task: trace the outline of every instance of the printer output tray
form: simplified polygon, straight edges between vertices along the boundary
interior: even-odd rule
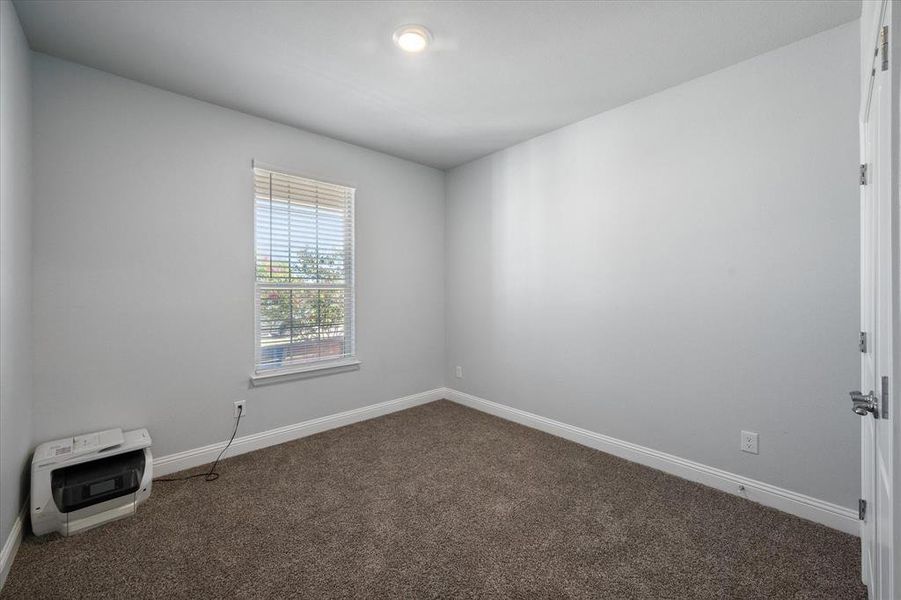
[[[60,512],[67,513],[109,500],[136,492],[140,487],[145,465],[144,450],[141,449],[129,452],[54,470],[51,477],[51,487],[53,500]]]

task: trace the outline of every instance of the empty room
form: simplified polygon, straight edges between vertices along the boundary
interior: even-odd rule
[[[361,599],[901,600],[901,178],[901,6],[893,0],[384,1],[0,0],[0,599]]]

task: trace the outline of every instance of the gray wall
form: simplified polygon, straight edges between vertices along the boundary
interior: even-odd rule
[[[35,381],[34,430],[37,441],[113,426],[149,428],[157,456],[224,440],[231,433],[233,401],[246,397],[248,413],[239,433],[247,434],[375,403],[441,386],[444,360],[443,172],[181,96],[36,53],[33,62],[34,81],[35,218]],[[357,340],[361,370],[249,389],[253,360],[252,158],[297,173],[356,186]]]
[[[31,443],[32,351],[31,306],[32,288],[32,144],[30,52],[12,4],[6,0],[0,2],[0,548],[5,543],[27,492],[25,483]]]
[[[859,361],[856,346],[858,324],[857,23],[851,23],[548,134],[455,169],[447,177],[447,383],[461,391],[850,507],[855,506],[859,485],[859,420],[850,412],[846,391],[857,386]],[[760,433],[759,456],[738,451],[742,428]],[[454,365],[464,366],[464,379],[454,378]]]
[[[436,387],[440,384],[851,507],[859,486],[858,420],[848,410],[845,392],[858,382],[857,330],[856,25],[850,24],[543,136],[454,170],[448,174],[160,90],[43,55],[33,56],[35,193],[34,286],[34,441],[113,426],[149,426],[159,456],[220,441],[229,433],[233,400],[248,398],[244,435]],[[249,389],[253,352],[251,158],[302,174],[357,185],[358,351],[364,365],[360,371]],[[759,457],[738,451],[739,429],[761,432]],[[457,364],[465,368],[464,380],[452,376]]]

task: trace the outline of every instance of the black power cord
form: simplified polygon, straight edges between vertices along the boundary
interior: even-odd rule
[[[243,406],[238,406],[239,412],[233,432],[227,444],[219,454],[208,472],[181,477],[171,478],[162,478],[154,479],[155,482],[162,482],[185,481],[199,477],[203,477],[206,482],[214,481],[219,478],[219,473],[215,470],[221,458],[231,445],[236,435],[243,413]]]

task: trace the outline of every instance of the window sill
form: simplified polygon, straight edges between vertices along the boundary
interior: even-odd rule
[[[255,374],[250,377],[251,384],[255,387],[283,382],[356,370],[360,369],[361,361],[355,358],[344,359],[311,364]]]

